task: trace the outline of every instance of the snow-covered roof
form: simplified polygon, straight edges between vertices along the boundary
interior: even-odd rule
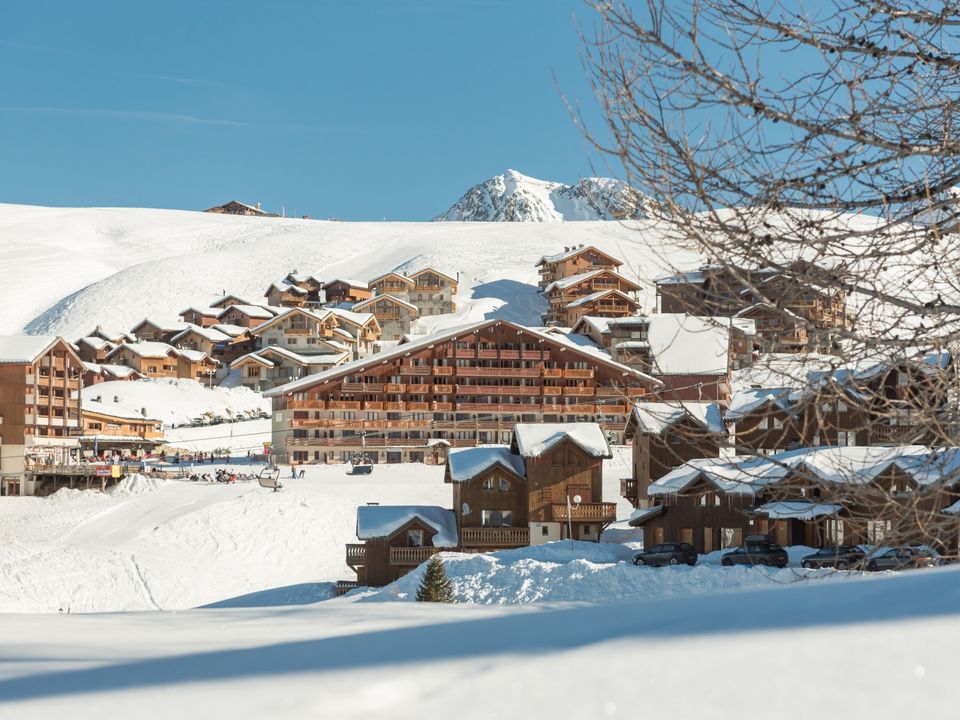
[[[687,418],[711,433],[722,434],[726,431],[722,416],[722,409],[718,404],[710,402],[687,402],[679,403],[657,402],[634,403],[630,422],[635,422],[640,432],[648,434],[660,434],[674,425]]]
[[[143,326],[148,325],[157,329],[163,332],[179,332],[187,328],[190,324],[180,321],[163,323],[152,320],[147,317],[131,329],[134,331]]]
[[[623,264],[622,262],[607,253],[601,251],[592,245],[582,246],[570,248],[562,252],[550,255],[545,255],[540,257],[536,264],[538,266],[545,263],[556,263],[571,258],[589,251],[592,251],[614,261],[611,265],[618,267]]]
[[[653,282],[658,285],[681,284],[703,284],[707,278],[706,273],[702,270],[694,270],[656,278]]]
[[[421,275],[429,272],[444,278],[453,283],[457,283],[457,279],[450,275],[442,272],[432,267],[426,267],[413,272],[409,273],[408,277],[414,280]]]
[[[44,335],[8,335],[0,337],[0,364],[10,364],[31,363],[46,352],[60,339],[56,336]]]
[[[119,403],[105,402],[92,399],[83,399],[81,410],[84,413],[94,413],[112,416],[117,418],[141,420],[147,422],[161,422],[160,418],[153,418],[144,416],[140,410]]]
[[[639,303],[628,295],[619,290],[613,289],[609,289],[596,292],[586,296],[577,299],[567,304],[567,307],[578,307],[603,298],[612,294],[616,295],[633,305],[639,307]]]
[[[628,341],[623,341],[616,343],[613,347],[617,349],[650,350],[650,343],[646,341],[634,340],[630,340]]]
[[[499,466],[518,477],[525,478],[525,471],[523,461],[520,456],[512,453],[508,445],[487,445],[468,448],[456,449],[449,452],[447,461],[450,479],[454,482],[466,481],[495,466]]]
[[[368,285],[372,287],[376,283],[389,277],[394,277],[401,280],[405,283],[411,285],[415,284],[414,280],[396,271],[391,271],[380,275],[370,280],[369,281]]]
[[[452,510],[436,506],[412,506],[361,505],[357,509],[357,537],[361,540],[389,537],[395,532],[416,519],[437,532],[432,541],[434,547],[455,547],[459,544],[456,517]]]
[[[217,315],[218,319],[232,310],[236,310],[252,318],[259,319],[268,319],[273,317],[276,313],[265,306],[255,305],[241,305],[231,305],[225,308]]]
[[[648,520],[662,513],[664,509],[664,505],[655,505],[650,507],[636,509],[631,514],[628,520],[628,525],[635,527],[640,526]]]
[[[753,509],[752,514],[763,515],[771,519],[780,520],[794,519],[799,520],[811,520],[821,517],[835,516],[846,509],[842,505],[827,503],[817,503],[807,500],[800,500],[796,501],[781,501],[769,502]]]
[[[141,357],[156,358],[166,357],[171,355],[178,356],[178,350],[171,346],[165,343],[153,341],[139,341],[141,342],[123,344],[118,346],[106,356],[108,359],[118,353],[122,352],[126,349],[132,353]]]
[[[766,485],[776,482],[789,474],[791,470],[783,464],[772,462],[766,457],[751,456],[746,458],[699,458],[691,460],[672,470],[650,485],[647,492],[650,497],[655,497],[680,493],[695,485],[701,479],[727,494],[746,495],[753,495]]]
[[[593,457],[610,458],[612,454],[605,434],[598,423],[519,423],[514,426],[513,444],[520,456],[527,458],[539,457],[560,443],[569,440]]]
[[[96,350],[100,350],[106,347],[112,350],[116,345],[116,344],[103,338],[96,336],[87,336],[78,340],[78,344],[84,344]]]
[[[281,293],[292,293],[296,295],[307,295],[308,291],[295,284],[293,284],[283,281],[272,282],[265,295],[266,295],[275,290]]]
[[[176,349],[179,355],[193,363],[203,362],[205,360],[209,360],[212,364],[219,365],[219,361],[208,356],[205,352],[197,350],[181,349]]]
[[[132,375],[141,375],[138,371],[133,368],[121,365],[111,364],[100,364],[98,367],[106,374],[118,378],[126,378]]]
[[[285,281],[291,283],[303,283],[312,281],[321,285],[323,284],[323,281],[313,275],[305,274],[294,271],[286,275]]]
[[[265,356],[276,355],[288,358],[302,365],[327,366],[337,365],[349,356],[347,352],[331,353],[322,353],[309,355],[297,353],[286,348],[277,346],[269,346],[256,351],[261,357]]]
[[[353,304],[351,312],[353,312],[375,304],[379,301],[386,300],[402,306],[414,313],[419,314],[419,308],[415,305],[393,295],[388,293],[384,293],[363,301],[358,302]]]
[[[221,312],[221,308],[211,307],[206,307],[190,306],[179,313],[180,316],[190,312],[196,313],[208,317],[216,317]]]
[[[960,515],[960,500],[947,507],[942,510],[943,513],[954,515]]]
[[[323,321],[331,314],[330,310],[325,308],[315,309],[303,307],[293,307],[284,309],[269,318],[251,329],[252,334],[257,335],[291,315],[304,315],[312,320]]]
[[[341,283],[353,288],[369,289],[369,286],[367,282],[363,280],[344,278],[335,278],[327,283],[327,286],[337,283]]]
[[[366,368],[400,357],[406,353],[413,352],[476,330],[500,324],[518,331],[524,331],[550,342],[563,342],[557,337],[504,320],[490,319],[448,329],[440,333],[424,336],[408,343],[346,363],[328,371],[297,380],[280,387],[274,388],[265,392],[264,397],[271,397],[293,392],[340,376],[363,371]],[[651,376],[614,361],[604,354],[590,352],[577,346],[564,343],[564,345],[583,356],[624,373],[658,386],[663,384]]]
[[[248,328],[242,326],[230,324],[217,324],[211,327],[216,330],[232,338],[236,338],[248,331]]]
[[[171,342],[175,343],[184,337],[191,333],[198,335],[210,342],[216,343],[229,341],[232,337],[212,327],[202,327],[191,323],[188,328],[177,334],[171,338]]]
[[[339,320],[344,320],[348,322],[362,327],[376,317],[370,312],[355,312],[350,310],[334,307],[336,308],[329,308],[329,312],[333,313]]]
[[[230,305],[246,305],[253,304],[248,301],[235,295],[229,294],[217,299],[210,304],[212,309],[217,310],[221,309]]]
[[[672,375],[724,375],[728,374],[729,356],[729,322],[725,317],[718,321],[713,318],[696,316],[679,313],[659,313],[648,316],[647,340],[650,345],[651,365],[653,374]]]
[[[765,302],[757,302],[737,312],[734,317],[741,318],[754,312],[760,310],[767,310],[775,314],[784,316],[798,323],[802,323],[805,321],[799,315],[785,308],[779,308]]]
[[[789,413],[796,399],[796,392],[791,388],[761,388],[737,391],[732,397],[725,413],[726,420],[734,420],[743,417],[768,404],[785,413]]]
[[[613,276],[634,289],[639,289],[640,286],[635,282],[621,275],[608,267],[595,270],[589,271],[557,280],[551,283],[545,288],[545,292],[549,293],[555,290],[564,290],[577,284],[594,278],[604,274],[608,274]]]

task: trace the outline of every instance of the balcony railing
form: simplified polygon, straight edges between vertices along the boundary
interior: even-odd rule
[[[455,368],[452,366],[434,366],[432,369],[433,374],[437,376],[449,376],[454,374]]]
[[[616,503],[583,503],[571,510],[570,519],[576,521],[583,521],[587,520],[598,521],[611,521],[616,519]],[[568,516],[566,503],[556,503],[551,505],[551,512],[554,521],[566,521]]]
[[[589,379],[594,377],[594,369],[565,369],[563,372],[564,377],[574,379]]]
[[[422,547],[391,547],[389,555],[389,565],[418,565],[427,560],[433,555],[441,551],[441,548],[426,546]]]
[[[559,368],[543,368],[542,373],[544,378],[561,378],[563,375],[563,370]]]
[[[525,527],[512,528],[508,527],[498,527],[496,528],[461,528],[460,536],[462,545],[466,547],[519,547],[529,545],[529,528]]]
[[[367,549],[365,544],[347,544],[345,556],[346,558],[346,564],[352,567],[354,566],[366,564],[367,558]]]

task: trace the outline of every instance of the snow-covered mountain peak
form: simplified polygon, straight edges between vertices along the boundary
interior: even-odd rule
[[[534,178],[508,168],[505,172],[472,187],[445,213],[435,219],[442,221],[478,221],[545,222],[608,220],[645,217],[644,206],[649,200],[622,181],[610,178],[583,178],[573,185]]]

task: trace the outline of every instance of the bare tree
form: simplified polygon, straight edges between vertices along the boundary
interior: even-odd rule
[[[678,247],[703,258],[694,278],[682,277],[660,299],[699,315],[755,317],[765,330],[757,345],[759,365],[777,357],[782,385],[796,389],[787,421],[765,445],[739,427],[735,440],[740,455],[771,449],[833,444],[953,446],[956,440],[958,384],[951,353],[960,334],[960,237],[957,233],[960,174],[960,135],[955,127],[960,102],[960,4],[945,1],[819,0],[806,4],[768,0],[594,0],[595,23],[584,31],[586,64],[605,117],[605,127],[584,129],[592,145],[621,164],[630,184],[654,200],[647,207],[669,225],[672,242],[650,248],[666,265]],[[889,519],[886,535],[890,542],[942,541],[943,547],[956,548],[957,523],[940,511],[955,495],[956,472],[949,455],[930,455],[941,471],[932,487],[904,487],[895,466],[874,483],[858,483],[857,469],[835,497],[844,504],[851,524]],[[822,479],[810,474],[805,488],[793,483],[788,491],[807,495],[824,490]],[[783,363],[783,351],[793,353],[795,362]]]

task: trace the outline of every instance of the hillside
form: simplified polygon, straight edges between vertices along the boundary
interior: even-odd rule
[[[645,217],[644,206],[648,199],[622,181],[609,178],[583,178],[573,185],[541,180],[523,175],[513,169],[471,187],[454,205],[435,219],[439,221],[504,222],[538,222],[597,221],[625,219],[637,219]]]
[[[205,305],[226,290],[259,302],[268,283],[295,269],[329,279],[340,276],[368,278],[392,269],[417,269],[430,264],[461,279],[457,314],[421,320],[417,329],[423,332],[493,316],[537,325],[545,303],[536,291],[538,258],[576,244],[593,244],[626,260],[625,273],[643,282],[647,308],[655,301],[650,280],[673,269],[696,264],[696,257],[663,248],[663,231],[650,221],[557,223],[345,223],[295,219],[238,217],[180,211],[131,209],[61,209],[0,205],[0,266],[12,268],[0,289],[4,312],[0,317],[0,332],[60,333],[72,339],[100,324],[128,329],[147,316],[162,321],[176,320],[179,311],[190,305]]]

